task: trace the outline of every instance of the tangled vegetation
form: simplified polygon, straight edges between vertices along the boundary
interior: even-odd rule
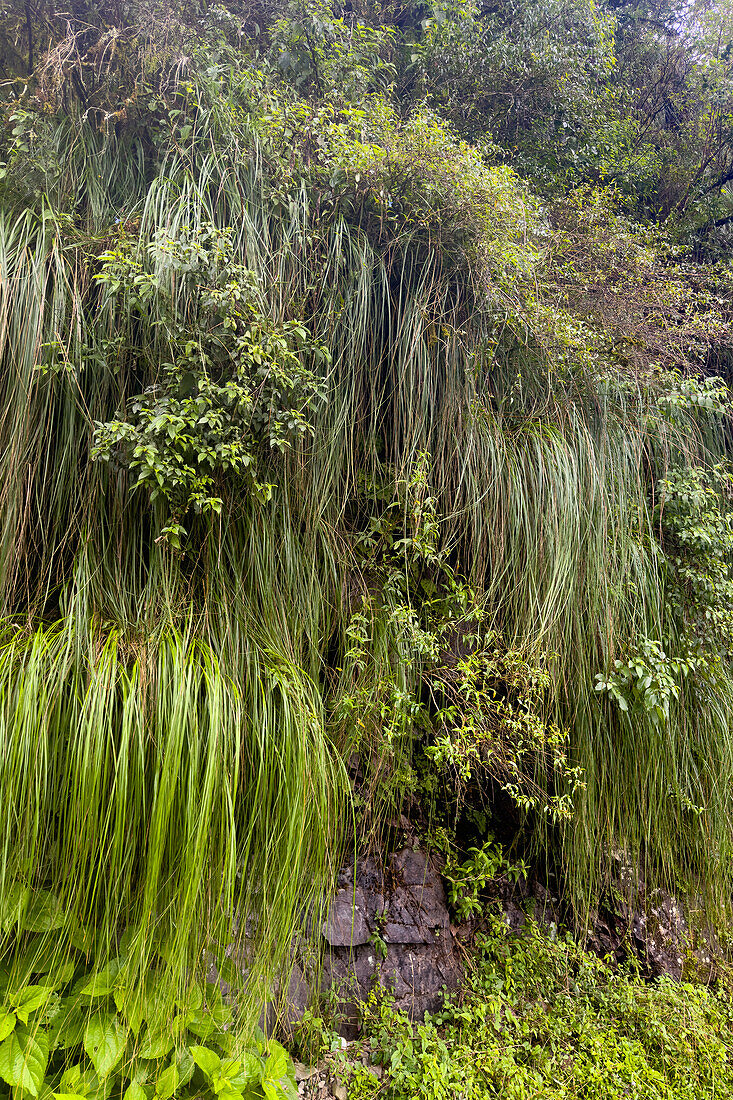
[[[68,11],[48,0],[0,5],[0,628],[0,941],[7,1005],[0,1027],[0,1078],[22,1095],[166,1097],[181,1089],[272,1100],[291,1089],[286,1056],[255,1034],[265,1005],[276,1015],[295,947],[316,929],[345,846],[384,842],[400,814],[453,854],[480,850],[494,816],[526,862],[556,871],[568,919],[578,927],[611,881],[617,851],[648,881],[696,897],[722,928],[730,918],[733,867],[733,617],[729,375],[733,342],[728,233],[733,222],[733,13],[728,2],[532,0],[401,2],[74,0]],[[654,1096],[684,1096],[641,1039],[629,1040]],[[234,1008],[220,1006],[211,967],[229,972]],[[726,1006],[685,990],[697,1020]],[[583,996],[607,978],[588,961]],[[650,1017],[672,992],[649,993]],[[543,947],[552,974],[560,947]]]
[[[476,966],[461,997],[449,1000],[441,1011],[415,1024],[392,1008],[388,997],[374,995],[365,1015],[365,1036],[347,1060],[335,1053],[329,1055],[334,1071],[348,1082],[350,1098],[365,1100],[378,1096],[388,1100],[450,1100],[458,1096],[471,1100],[575,1100],[582,1097],[615,1100],[634,1095],[649,1100],[698,1100],[729,1096],[733,1091],[732,1050],[733,1006],[729,997],[700,986],[663,979],[649,985],[632,972],[621,972],[580,950],[575,942],[530,923],[519,933],[512,933],[497,916],[479,946]]]

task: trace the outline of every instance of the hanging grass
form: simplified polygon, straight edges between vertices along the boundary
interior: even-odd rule
[[[208,645],[168,628],[153,637],[123,636],[118,628],[92,626],[72,617],[30,633],[6,627],[1,650],[2,804],[19,808],[5,817],[2,845],[1,896],[12,901],[2,920],[7,943],[28,926],[39,896],[55,898],[49,932],[97,960],[117,956],[122,933],[135,947],[127,980],[135,988],[162,953],[176,992],[203,976],[231,945],[248,978],[250,1022],[256,1022],[263,1002],[273,997],[271,978],[287,964],[292,933],[321,896],[334,847],[339,809],[340,769],[325,741],[318,697],[305,675],[281,649],[251,640],[240,664],[226,671]]]
[[[216,93],[198,84],[196,132],[150,154],[79,125],[74,139],[61,127],[53,140],[60,165],[56,195],[73,194],[74,223],[45,206],[37,213],[0,215],[0,596],[0,781],[4,807],[0,895],[23,902],[4,925],[8,942],[39,889],[55,895],[64,917],[58,928],[98,959],[113,957],[124,933],[134,938],[138,981],[162,945],[174,983],[184,985],[209,956],[236,941],[245,963],[249,1024],[288,965],[295,933],[312,927],[338,864],[347,815],[343,764],[355,735],[337,707],[361,676],[392,676],[397,652],[401,692],[419,694],[421,661],[409,661],[382,602],[370,629],[367,672],[346,660],[353,614],[375,585],[358,552],[359,537],[429,457],[440,553],[455,575],[467,578],[502,643],[547,664],[550,680],[542,719],[569,730],[571,758],[585,773],[572,821],[557,827],[530,820],[538,844],[551,843],[578,908],[598,893],[617,848],[663,882],[694,881],[720,906],[730,889],[733,693],[726,675],[690,677],[663,726],[642,714],[628,719],[595,684],[640,639],[684,643],[666,600],[669,583],[659,539],[652,485],[674,463],[715,461],[723,446],[714,416],[665,417],[649,385],[603,380],[589,368],[554,364],[552,339],[539,340],[521,295],[538,250],[527,244],[527,208],[508,176],[491,176],[501,214],[481,218],[482,247],[462,249],[472,224],[453,230],[444,253],[430,245],[430,214],[391,225],[387,248],[368,197],[323,208],[306,170],[277,193],[281,134],[264,134],[233,75]],[[224,507],[211,516],[186,515],[188,539],[180,553],[162,538],[167,502],[150,503],[124,460],[92,461],[95,427],[130,415],[134,397],[165,381],[165,365],[179,354],[175,325],[200,332],[204,307],[155,242],[226,230],[235,263],[252,273],[256,309],[275,326],[305,320],[314,341],[330,350],[317,378],[325,394],[302,438],[258,459],[275,489],[263,504],[240,477],[214,479]],[[119,249],[154,290],[145,300],[97,279],[109,255]],[[411,170],[423,188],[418,150]]]

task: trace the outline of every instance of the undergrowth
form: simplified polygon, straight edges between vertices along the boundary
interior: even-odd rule
[[[529,922],[516,934],[497,916],[481,939],[461,993],[448,998],[442,1010],[413,1023],[390,1005],[389,995],[380,987],[372,994],[363,1019],[363,1038],[349,1047],[348,1055],[328,1054],[334,1072],[348,1083],[349,1100],[415,1100],[500,1100],[705,1100],[733,1096],[733,1001],[727,992],[664,978],[647,983],[632,968],[620,971],[582,950],[572,938]]]
[[[139,947],[134,934],[121,937],[120,954],[99,970],[91,969],[83,956],[83,935],[72,936],[61,952],[52,949],[43,932],[58,931],[65,925],[60,900],[49,894],[35,898],[33,910],[17,922],[23,930],[13,968],[0,969],[0,988],[4,1007],[0,1016],[0,1096],[64,1097],[136,1100],[169,1100],[174,1096],[221,1096],[229,1100],[293,1100],[296,1094],[291,1060],[282,1046],[259,1031],[242,1050],[231,1004],[225,1000],[218,980],[234,970],[232,960],[220,961],[216,980],[190,983],[185,992],[171,988],[163,951],[153,955],[142,985],[136,978]],[[19,891],[8,892],[18,913],[21,908]]]

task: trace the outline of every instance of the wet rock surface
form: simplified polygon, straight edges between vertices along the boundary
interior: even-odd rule
[[[440,1006],[443,990],[456,988],[462,972],[458,946],[452,934],[445,893],[438,867],[419,849],[406,848],[392,855],[383,867],[370,857],[341,872],[337,890],[322,931],[328,945],[325,980],[342,1000],[342,1030],[346,1035],[358,1022],[360,1002],[365,1001],[376,981],[392,993],[396,1007],[406,1010],[412,1018],[420,1018],[425,1011],[434,1011]]]
[[[317,989],[333,991],[338,1005],[334,1025],[345,1039],[357,1038],[363,1005],[376,983],[390,993],[396,1006],[416,1020],[440,1007],[444,991],[457,988],[463,972],[462,962],[483,922],[480,918],[457,927],[452,927],[439,864],[418,847],[406,847],[381,861],[369,856],[341,870],[336,891],[321,929],[327,953],[320,981],[296,964],[290,980],[286,1024],[294,1025]],[[647,976],[711,981],[721,952],[712,933],[701,929],[670,893],[646,890],[644,882],[622,867],[604,904],[591,918],[585,949],[618,964],[635,954]],[[533,880],[516,883],[504,878],[492,880],[486,892],[486,905],[517,933],[530,916],[552,935],[564,924],[558,889]],[[329,1095],[324,1080],[313,1095]]]
[[[648,977],[668,976],[677,981],[687,979],[709,982],[715,978],[723,952],[712,929],[698,924],[691,915],[691,906],[683,907],[671,894],[658,889],[647,892],[642,886],[632,901],[617,897],[593,915],[591,931],[586,941],[586,949],[619,963],[634,953]]]

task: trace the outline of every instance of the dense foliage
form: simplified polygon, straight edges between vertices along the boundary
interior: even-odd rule
[[[2,1],[0,5],[0,739],[0,951],[13,984],[0,1077],[22,1091],[41,1090],[15,1046],[40,1042],[56,1091],[78,1095],[73,1072],[98,1075],[85,1096],[138,1084],[150,1100],[173,1063],[121,1072],[149,1059],[114,981],[101,1008],[85,1001],[88,1042],[62,1043],[48,1015],[83,973],[122,974],[135,1013],[155,972],[158,1020],[177,1020],[195,1088],[276,1096],[288,1073],[267,1076],[267,1050],[236,1046],[280,995],[294,954],[314,929],[345,844],[386,839],[401,814],[448,855],[448,877],[470,848],[479,853],[493,817],[523,859],[558,876],[568,917],[579,926],[611,878],[615,851],[649,881],[695,895],[720,924],[729,918],[733,875],[733,610],[729,379],[733,338],[728,230],[733,220],[733,10],[727,1],[452,0],[448,3],[282,0],[207,5],[190,0]],[[197,1056],[187,1005],[231,952],[236,957],[234,1039]],[[39,934],[53,982],[20,967],[27,931]],[[101,1011],[118,1058],[100,1075],[92,1024]],[[28,1032],[27,988],[45,989],[33,1010],[44,1040]],[[59,915],[35,929],[34,906],[51,896]],[[650,1081],[660,1072],[653,1054],[635,1049]]]
[[[649,1100],[694,1100],[729,1096],[733,1090],[732,1054],[733,1010],[729,996],[687,983],[675,983],[666,978],[647,985],[633,971],[620,973],[581,951],[574,942],[529,922],[520,933],[513,933],[495,916],[490,931],[483,936],[474,969],[461,997],[450,1000],[440,1012],[416,1024],[390,1006],[389,997],[375,995],[365,1017],[365,1035],[348,1059],[330,1054],[334,1072],[349,1082],[349,1098],[361,1100],[379,1096],[387,1100],[450,1100],[458,1095],[469,1100],[572,1100],[583,1097],[616,1100],[634,1095]],[[309,1020],[308,1030],[328,1042],[328,1029]]]
[[[219,982],[191,983],[184,998],[167,988],[164,967],[150,966],[141,985],[137,980],[139,947],[133,936],[122,936],[119,957],[111,958],[101,970],[90,970],[83,960],[83,936],[78,932],[65,943],[62,963],[58,951],[50,951],[41,933],[65,928],[60,900],[48,894],[36,897],[23,922],[13,966],[0,971],[0,985],[4,1006],[0,1021],[0,1090],[4,1096],[14,1095],[95,1097],[124,1096],[126,1100],[144,1100],[153,1094],[161,1100],[174,1096],[223,1097],[230,1100],[292,1100],[296,1094],[291,1060],[278,1042],[260,1035],[240,1057],[229,1057],[236,1042],[233,1008],[224,1001]],[[22,888],[9,889],[9,903],[19,912]],[[220,964],[220,973],[225,976],[234,966],[230,959]]]

